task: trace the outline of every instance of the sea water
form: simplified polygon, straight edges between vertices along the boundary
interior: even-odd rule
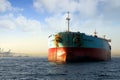
[[[112,59],[111,61],[93,62],[85,62],[75,63],[61,64],[57,64],[49,62],[48,62],[47,58],[29,57],[3,57],[5,58],[0,58],[0,80],[120,80],[120,57],[112,57]]]

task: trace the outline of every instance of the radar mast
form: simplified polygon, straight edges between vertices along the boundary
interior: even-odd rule
[[[70,22],[69,14],[69,10],[68,13],[67,11],[68,15],[66,19],[68,22],[68,33],[69,31],[69,20]]]

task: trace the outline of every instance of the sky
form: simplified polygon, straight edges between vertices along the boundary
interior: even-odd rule
[[[48,48],[48,36],[51,34],[62,31],[66,31],[67,29],[67,21],[65,20],[67,16],[67,12],[69,11],[71,20],[70,21],[70,31],[79,31],[85,33],[89,35],[93,35],[94,31],[96,30],[98,34],[97,35],[101,37],[103,37],[103,35],[106,35],[106,39],[107,38],[112,40],[111,44],[112,48],[112,55],[120,54],[120,36],[119,38],[120,30],[120,0],[0,0],[0,48],[2,48],[6,51],[10,49],[11,49],[12,52],[18,53],[22,55],[23,53],[32,56],[47,56]]]

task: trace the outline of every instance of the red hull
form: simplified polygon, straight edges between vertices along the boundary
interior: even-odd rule
[[[71,47],[65,48],[66,47],[62,48],[49,48],[48,55],[48,60],[54,62],[67,62],[71,61],[69,62],[73,61],[77,61],[90,60],[99,60],[103,61],[111,59],[111,53],[108,51],[104,49],[94,48],[72,48],[74,47],[70,48]]]

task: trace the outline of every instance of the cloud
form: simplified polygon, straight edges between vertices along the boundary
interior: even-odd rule
[[[0,0],[0,13],[6,12],[9,11],[23,11],[23,9],[21,8],[15,7],[14,8],[8,0]]]
[[[46,18],[45,21],[47,23],[46,27],[47,25],[49,30],[50,27],[51,31],[62,31],[68,29],[66,28],[65,27],[65,15],[60,14],[56,14],[58,15],[55,15],[51,17]]]
[[[48,13],[52,13],[53,15],[59,13],[61,13],[69,11],[72,13],[76,13],[77,11],[77,14],[86,18],[92,17],[93,19],[93,17],[103,15],[105,18],[109,20],[110,19],[120,19],[119,15],[120,13],[120,1],[118,0],[49,0],[51,1],[47,0],[34,0],[33,5],[33,6],[37,11],[45,13],[47,12]]]
[[[18,16],[15,20],[16,23],[18,27],[20,27],[25,31],[31,31],[40,30],[41,28],[42,27],[40,22],[36,20],[28,19],[26,17],[22,16]]]
[[[8,14],[0,16],[0,28],[3,29],[11,30],[20,29],[23,31],[30,31],[28,32],[33,31],[41,30],[42,25],[41,24],[39,21],[35,20],[29,19],[22,15],[16,16],[15,16],[12,14]]]
[[[14,19],[13,14],[9,14],[7,15],[1,15],[0,18],[0,28],[4,29],[8,29],[12,30],[15,29],[16,26],[15,21],[15,17]]]
[[[11,10],[12,8],[11,3],[9,1],[5,0],[0,0],[0,12],[4,12],[8,10]]]
[[[118,23],[119,19],[120,21],[120,15],[119,17],[120,13],[120,0],[103,0],[103,4],[104,3],[102,8],[103,8],[101,13],[104,17],[105,20],[113,21]]]
[[[0,28],[2,29],[11,30],[20,29],[24,31],[34,31],[39,29],[40,30],[39,28],[41,27],[41,23],[39,21],[35,20],[34,20],[27,18],[21,14],[19,13],[20,14],[16,14],[13,12],[24,10],[21,8],[15,7],[14,8],[8,0],[0,0],[0,13],[4,13],[5,14],[1,14],[0,17]]]
[[[15,25],[12,21],[8,20],[3,20],[1,21],[0,22],[0,26],[4,27],[5,28],[14,29]]]
[[[99,1],[100,0],[50,0],[52,1],[44,0],[34,0],[33,5],[36,10],[40,12],[45,12],[56,13],[60,13],[68,11],[73,12],[79,12],[83,15],[84,14],[88,15],[92,15],[96,14],[96,7]]]

